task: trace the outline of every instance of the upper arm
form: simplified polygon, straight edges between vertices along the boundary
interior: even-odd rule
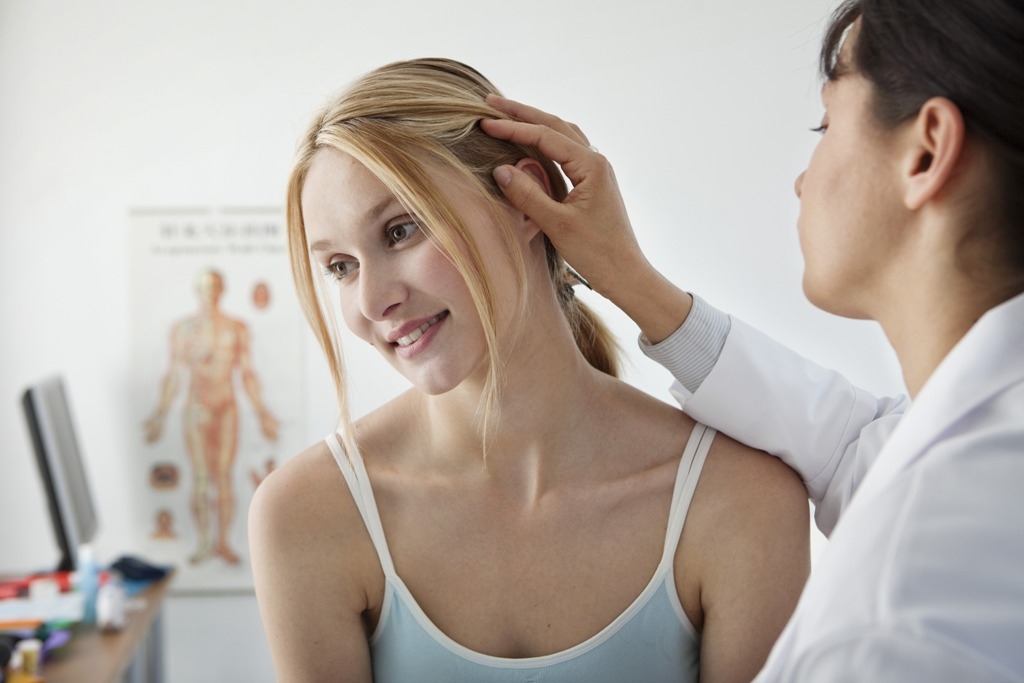
[[[252,363],[250,349],[250,344],[249,331],[247,325],[240,321],[235,321],[235,342],[238,360],[243,371],[248,372],[252,370]]]
[[[778,460],[742,446],[719,434],[705,464],[684,529],[677,564],[677,583],[682,597],[691,596],[689,613],[698,611],[697,625],[701,630],[701,679],[705,681],[748,681],[755,676],[793,612],[810,570],[810,539],[809,506],[800,477]]]
[[[851,384],[843,375],[818,365],[735,318],[720,357],[696,393],[674,391],[685,412],[698,421],[713,427],[746,444],[777,456],[800,474],[810,497],[815,501],[819,528],[828,535],[857,485],[910,403],[906,397],[880,398]]]
[[[371,681],[371,671],[365,616],[369,602],[369,584],[374,580],[371,543],[357,509],[337,466],[315,446],[272,473],[258,486],[249,511],[249,540],[257,599],[274,666],[276,680],[304,682],[323,681]]]
[[[912,627],[891,625],[852,629],[838,634],[805,650],[780,673],[784,680],[796,683],[814,683],[821,680],[836,683],[856,683],[863,680],[878,683],[929,683],[935,681],[970,681],[974,683],[1009,683],[1020,679],[1005,663],[992,661],[982,653],[953,640],[922,632],[916,624]]]
[[[185,364],[185,355],[186,323],[177,323],[173,326],[169,335],[170,339],[169,358],[171,371],[175,370],[181,365]]]

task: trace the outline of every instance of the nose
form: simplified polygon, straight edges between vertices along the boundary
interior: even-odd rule
[[[402,284],[401,280],[390,268],[368,267],[364,262],[360,265],[359,280],[359,304],[362,315],[369,320],[382,321],[392,315],[405,298],[406,289]]]
[[[798,198],[801,198],[802,190],[802,185],[806,171],[800,173],[797,177],[795,181],[794,186],[795,193]]]

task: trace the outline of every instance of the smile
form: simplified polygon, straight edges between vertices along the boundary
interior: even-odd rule
[[[432,318],[413,330],[408,334],[397,339],[394,343],[400,347],[405,347],[411,345],[421,338],[424,333],[431,327],[439,322],[448,315],[448,311],[445,311]]]

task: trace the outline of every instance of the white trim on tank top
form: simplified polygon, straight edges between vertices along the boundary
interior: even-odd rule
[[[699,643],[700,636],[685,613],[675,586],[674,573],[674,558],[690,504],[707,454],[717,431],[698,423],[693,429],[681,458],[674,487],[662,557],[651,579],[637,598],[606,627],[584,641],[567,649],[551,654],[525,658],[507,658],[481,653],[462,645],[443,632],[426,614],[395,570],[367,472],[358,452],[349,458],[336,433],[329,434],[325,440],[344,476],[376,549],[387,583],[378,624],[368,643],[372,646],[382,633],[392,606],[392,593],[397,593],[422,628],[441,646],[466,660],[495,668],[531,668],[551,665],[577,657],[601,645],[621,629],[646,605],[664,583],[673,610],[688,633]]]

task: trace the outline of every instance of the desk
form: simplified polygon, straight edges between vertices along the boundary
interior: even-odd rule
[[[44,665],[43,676],[46,683],[163,683],[163,649],[162,614],[163,600],[174,575],[170,575],[152,584],[130,600],[145,600],[144,608],[127,611],[127,624],[123,630],[115,632],[101,632],[94,627],[78,624],[70,641],[56,652]],[[17,683],[19,678],[14,676],[9,683]]]

